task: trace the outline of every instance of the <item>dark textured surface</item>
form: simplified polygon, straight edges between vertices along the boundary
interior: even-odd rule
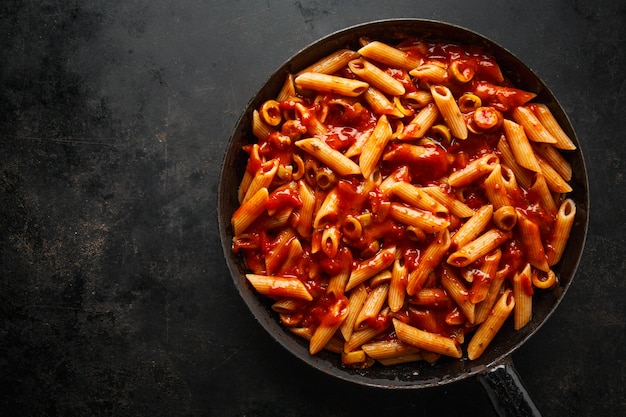
[[[414,392],[377,391],[332,380],[287,355],[256,323],[237,294],[221,254],[216,216],[217,182],[225,145],[241,111],[269,74],[293,54],[321,36],[350,25],[380,18],[415,17],[444,20],[482,33],[511,50],[546,81],[572,119],[587,159],[591,193],[591,220],[585,255],[567,296],[550,320],[512,357],[527,387],[544,416],[622,415],[626,412],[625,371],[626,233],[624,179],[626,146],[623,138],[626,78],[626,4],[622,1],[548,1],[534,6],[526,2],[389,1],[384,3],[372,1],[124,1],[4,1],[0,6],[0,409],[1,415],[230,416],[346,416],[366,411],[415,416],[471,414],[495,415],[477,380]]]

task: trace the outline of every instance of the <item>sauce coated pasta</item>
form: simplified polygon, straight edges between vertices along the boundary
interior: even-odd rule
[[[288,75],[279,94],[254,110],[251,130],[257,139],[243,147],[249,158],[238,192],[239,206],[232,216],[233,251],[241,254],[249,271],[245,276],[255,290],[273,300],[272,308],[285,328],[308,341],[311,355],[325,349],[338,353],[346,366],[392,365],[412,361],[434,362],[441,356],[479,358],[508,317],[517,330],[531,320],[533,294],[557,285],[558,277],[552,269],[559,262],[571,229],[577,206],[568,197],[571,168],[562,154],[576,147],[554,118],[547,106],[534,102],[535,94],[510,84],[493,58],[479,48],[410,38],[394,45],[362,37],[359,48],[339,50],[298,73]]]

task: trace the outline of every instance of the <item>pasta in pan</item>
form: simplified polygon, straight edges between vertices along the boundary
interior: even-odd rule
[[[367,367],[377,363],[389,365],[414,361],[434,362],[441,356],[478,358],[510,316],[516,330],[531,320],[533,294],[553,287],[559,280],[553,269],[563,254],[576,212],[575,202],[568,197],[571,168],[562,154],[576,148],[545,105],[534,102],[535,94],[515,87],[504,77],[495,60],[480,48],[408,38],[394,45],[362,38],[358,49],[343,48],[295,74],[289,74],[277,96],[262,103],[253,113],[251,130],[257,141],[243,147],[249,159],[237,193],[240,206],[232,215],[233,251],[242,255],[249,272],[245,277],[256,291],[274,300],[273,309],[288,330],[308,340],[311,355],[323,349],[339,353],[345,366]]]

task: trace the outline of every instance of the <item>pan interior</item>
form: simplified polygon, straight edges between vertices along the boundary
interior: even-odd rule
[[[271,336],[287,350],[316,369],[341,379],[364,385],[387,388],[421,388],[453,382],[483,371],[512,353],[540,327],[556,308],[572,281],[583,251],[588,221],[588,186],[586,170],[580,144],[568,118],[549,88],[526,66],[507,50],[478,34],[460,27],[430,20],[405,19],[379,21],[355,26],[332,34],[308,46],[282,65],[269,79],[252,100],[236,125],[225,154],[218,193],[218,213],[221,239],[225,257],[236,287],[252,313]],[[476,360],[442,358],[434,365],[420,362],[386,367],[379,365],[364,369],[345,368],[341,363],[339,355],[324,351],[314,356],[309,355],[307,342],[289,332],[281,326],[271,308],[271,300],[254,292],[245,279],[246,268],[241,257],[231,252],[232,232],[229,220],[238,205],[236,192],[244,172],[247,156],[241,149],[242,145],[249,143],[255,138],[251,132],[251,112],[265,100],[275,97],[288,73],[294,73],[338,49],[345,47],[357,48],[358,38],[363,36],[392,43],[406,35],[433,40],[440,40],[481,46],[491,53],[499,63],[505,76],[519,87],[537,94],[537,101],[547,104],[561,125],[577,146],[577,150],[565,155],[573,169],[572,187],[574,191],[569,195],[577,204],[576,220],[563,259],[555,270],[559,278],[559,285],[551,291],[535,291],[533,317],[530,323],[519,331],[514,330],[510,321],[505,324],[484,354]]]

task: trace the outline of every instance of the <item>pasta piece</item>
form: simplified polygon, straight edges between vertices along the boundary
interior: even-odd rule
[[[340,354],[343,353],[343,341],[336,337],[332,337],[328,343],[323,348],[331,352]],[[313,329],[306,327],[290,327],[289,330],[292,333],[298,336],[310,341],[313,335]]]
[[[285,101],[297,95],[296,94],[294,82],[294,78],[293,74],[288,74],[282,87],[278,94],[276,99],[278,102]]]
[[[534,193],[538,196],[542,207],[547,211],[552,214],[556,213],[557,209],[556,204],[545,179],[545,177],[542,173],[538,172],[534,175],[533,181],[529,190]]]
[[[407,293],[412,296],[417,290],[421,289],[428,276],[443,259],[451,243],[450,235],[448,229],[446,228],[438,232],[421,255],[416,269],[410,272],[407,287]]]
[[[502,294],[488,317],[478,328],[472,337],[468,345],[467,351],[468,355],[468,359],[472,360],[476,359],[482,355],[484,351],[491,342],[505,321],[511,313],[515,305],[515,300],[510,289]]]
[[[525,326],[530,321],[532,314],[532,296],[533,294],[531,278],[531,269],[530,264],[527,264],[525,268],[520,272],[515,274],[512,281],[513,296],[515,299],[515,305],[513,314],[514,328],[518,330]]]
[[[545,179],[547,185],[550,190],[556,193],[568,193],[572,191],[572,188],[560,175],[548,162],[541,158],[542,157],[537,156],[537,160],[541,169],[541,171]]]
[[[447,262],[453,266],[462,267],[469,265],[478,259],[494,250],[512,237],[511,232],[505,232],[494,228],[489,230],[474,240],[463,246],[448,257]]]
[[[417,208],[429,211],[439,217],[447,216],[449,212],[446,207],[421,189],[407,182],[401,181],[396,182],[393,182],[389,189],[392,193],[407,203]]]
[[[566,181],[572,180],[572,169],[569,163],[554,146],[547,144],[538,143],[540,144],[533,144],[533,148],[538,156],[539,156],[545,161]]]
[[[314,218],[315,203],[316,203],[314,192],[304,180],[299,180],[298,182],[299,194],[302,201],[302,206],[297,211],[297,216],[296,214],[297,221],[295,227],[298,233],[302,236],[306,238],[310,237],[311,235]]]
[[[351,175],[356,175],[361,173],[360,167],[353,161],[345,156],[340,152],[332,148],[319,138],[310,138],[306,139],[302,139],[296,142],[295,145],[321,161],[340,175],[344,176]]]
[[[405,358],[411,355],[419,354],[420,350],[414,346],[405,343],[397,340],[382,340],[363,344],[362,348],[369,357],[378,360],[388,360],[396,358]],[[418,356],[416,360],[421,360],[421,354]],[[399,361],[394,363],[400,363]]]
[[[458,342],[454,339],[437,334],[424,331],[403,322],[395,318],[393,318],[393,325],[399,340],[422,349],[448,356],[458,358],[462,358],[462,351]]]
[[[497,148],[501,155],[502,164],[512,171],[518,183],[525,188],[529,188],[532,181],[532,171],[530,171],[518,164],[512,150],[507,141],[506,137],[502,136],[498,143]]]
[[[289,228],[282,231],[278,235],[274,240],[275,246],[265,260],[266,270],[269,275],[273,274],[288,257],[292,241],[296,236],[292,229]]]
[[[369,84],[363,81],[325,74],[310,72],[299,74],[295,79],[295,85],[297,89],[304,90],[310,90],[341,95],[349,97],[356,97],[362,94],[369,88]]]
[[[396,246],[392,246],[381,250],[372,258],[359,263],[357,267],[351,273],[350,278],[346,287],[346,291],[349,291],[353,288],[387,268],[394,262],[396,250]]]
[[[387,143],[391,137],[392,131],[386,116],[382,115],[379,119],[371,135],[365,144],[359,160],[359,164],[361,172],[364,178],[369,179],[382,154]]]
[[[522,126],[510,120],[504,119],[503,126],[506,137],[516,161],[519,165],[532,171],[539,172],[540,168],[535,156],[533,149],[530,144]]]
[[[473,324],[475,319],[475,305],[469,298],[469,292],[453,269],[444,265],[441,278],[441,285],[451,297],[467,319],[470,324]]]
[[[528,107],[520,106],[512,110],[512,115],[515,121],[523,127],[529,139],[535,142],[549,143],[553,144],[557,142],[555,138],[550,133],[540,122],[532,111]]]
[[[348,66],[353,73],[370,85],[378,89],[384,93],[394,96],[399,96],[405,93],[404,85],[399,81],[375,65],[363,58],[359,58],[349,62]]]
[[[404,304],[404,301],[406,292],[405,290],[408,277],[408,269],[402,259],[395,259],[392,269],[392,276],[388,293],[388,304],[391,311],[396,312],[400,310]]]
[[[574,222],[576,213],[576,205],[572,199],[566,199],[561,204],[557,213],[552,238],[547,246],[547,251],[548,265],[552,266],[558,263],[562,256]]]
[[[410,71],[409,72],[410,75],[424,82],[429,83],[442,84],[446,79],[448,74],[447,69],[443,66],[436,63],[425,63]]]
[[[359,54],[353,50],[345,49],[341,49],[327,56],[326,56],[298,73],[298,75],[300,74],[309,72],[327,74],[334,74],[347,65],[352,59],[358,58]]]
[[[322,350],[328,343],[336,332],[347,315],[348,309],[348,303],[346,298],[343,296],[336,298],[334,302],[329,307],[319,326],[315,330],[310,340],[309,352],[313,355]]]
[[[540,230],[538,225],[527,217],[522,210],[517,209],[518,227],[520,232],[521,242],[524,247],[528,260],[531,265],[545,272],[549,270],[548,260],[542,243]]]
[[[549,109],[545,104],[532,104],[530,107],[540,122],[551,134],[556,140],[555,147],[560,149],[569,150],[577,149],[575,145],[559,124]]]
[[[439,111],[444,119],[452,134],[459,139],[467,139],[468,135],[467,127],[465,121],[453,96],[449,88],[442,85],[435,85],[430,88],[431,93]]]
[[[385,283],[377,286],[369,293],[360,311],[354,324],[354,330],[358,330],[363,322],[377,317],[381,310],[387,298],[389,288],[389,284]]]
[[[433,186],[428,187],[423,187],[422,190],[448,208],[449,211],[454,215],[460,218],[465,218],[470,217],[474,215],[474,211],[468,206],[464,203],[457,199],[451,195],[445,192],[439,187]]]
[[[231,222],[234,235],[239,236],[265,211],[269,196],[267,188],[261,188],[249,199],[238,208],[231,217]]]
[[[268,188],[273,180],[277,172],[278,168],[278,161],[274,159],[264,164],[262,164],[260,168],[253,177],[243,198],[242,204],[246,202],[258,191],[263,188]]]
[[[485,256],[477,277],[474,277],[469,293],[470,301],[475,304],[483,302],[488,296],[491,286],[491,284],[495,278],[502,253],[499,248],[493,252]],[[477,309],[476,307],[475,312],[475,323],[477,323]]]
[[[258,110],[254,110],[252,120],[252,129],[253,135],[257,137],[257,139],[262,140],[266,138],[275,131],[274,129],[263,121]]]
[[[359,54],[374,61],[387,65],[387,66],[400,68],[409,71],[417,67],[421,64],[421,59],[414,57],[403,51],[379,41],[373,41],[364,46],[357,51]]]
[[[390,217],[404,224],[417,227],[428,233],[436,232],[448,227],[451,223],[444,218],[438,217],[430,212],[418,209],[412,208],[400,203],[390,203],[389,212]]]
[[[335,220],[337,216],[337,212],[339,205],[339,198],[338,194],[337,187],[335,187],[327,193],[326,196],[318,210],[315,216],[313,223],[313,228],[316,229],[320,228],[326,221],[328,218],[330,222]]]
[[[498,270],[491,281],[487,295],[484,300],[478,303],[475,309],[475,323],[479,324],[485,321],[497,300],[500,295],[502,287],[507,276],[504,270]]]
[[[493,212],[493,206],[489,204],[483,206],[459,228],[452,237],[452,243],[458,248],[462,247],[473,240],[483,232],[491,220]]]
[[[497,164],[495,168],[491,172],[484,182],[486,196],[493,207],[496,210],[504,206],[512,205],[507,193],[507,189],[504,178],[502,174],[502,168],[500,164]]]
[[[366,101],[371,107],[374,113],[388,115],[395,118],[401,118],[405,115],[397,108],[395,104],[390,101],[383,93],[372,87],[369,87],[367,91],[362,95]]]
[[[448,181],[449,185],[455,187],[459,187],[466,186],[494,170],[494,169],[499,163],[499,159],[497,155],[491,153],[482,156],[468,163],[465,167],[450,174]]]
[[[348,301],[348,314],[340,326],[340,332],[345,340],[349,340],[354,330],[354,324],[363,305],[366,299],[368,294],[367,290],[363,284],[360,284],[353,289],[350,293]]]
[[[409,124],[405,125],[402,131],[398,136],[399,140],[417,139],[422,138],[433,125],[439,116],[439,110],[435,103],[428,103],[416,114]]]
[[[296,278],[263,275],[257,274],[246,274],[246,278],[259,293],[272,297],[287,297],[311,301],[313,298],[303,283]]]

